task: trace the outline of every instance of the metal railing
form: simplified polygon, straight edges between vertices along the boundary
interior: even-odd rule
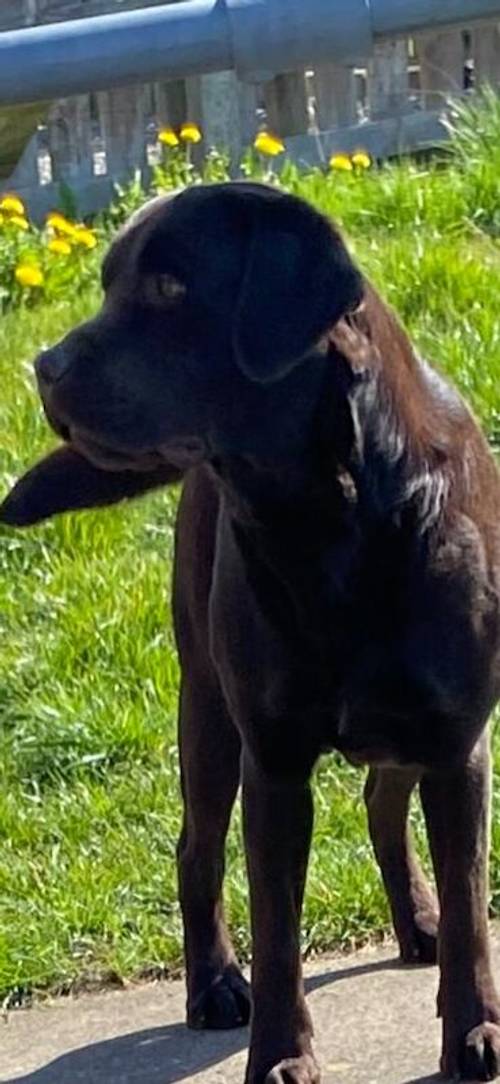
[[[0,104],[40,101],[88,91],[141,82],[232,69],[245,79],[256,79],[322,62],[355,63],[358,57],[368,57],[377,39],[500,16],[500,0],[306,0],[185,0],[185,2],[0,33]]]

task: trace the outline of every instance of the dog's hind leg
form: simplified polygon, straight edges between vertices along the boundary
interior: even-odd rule
[[[411,794],[420,776],[413,770],[385,768],[373,768],[369,770],[364,793],[368,816],[369,831],[388,897],[395,931],[399,943],[401,958],[408,963],[436,963],[437,926],[439,918],[437,900],[422,871],[415,854],[408,825],[408,811]]]
[[[239,783],[240,739],[230,720],[218,689],[185,668],[181,692],[180,717],[180,741],[184,820],[178,848],[178,864],[180,897],[184,921],[188,995],[187,1018],[189,1026],[196,1028],[229,1028],[248,1023],[250,1008],[249,986],[239,970],[224,919],[222,897],[224,866],[224,845],[231,812]]]
[[[441,903],[439,942],[440,984],[437,1009],[443,1021],[443,1049],[440,1069],[447,1078],[481,1081],[492,1080],[500,1073],[500,1005],[492,974],[489,942],[487,905],[490,802],[490,777],[489,736],[485,731],[466,765],[451,771],[425,774],[421,783],[421,791]]]

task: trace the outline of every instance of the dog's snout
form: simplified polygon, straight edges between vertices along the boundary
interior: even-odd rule
[[[70,367],[71,362],[67,352],[60,346],[42,352],[38,357],[35,363],[35,369],[39,380],[42,384],[49,385],[57,383],[64,375]]]

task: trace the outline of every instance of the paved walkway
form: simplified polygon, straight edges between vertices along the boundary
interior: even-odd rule
[[[180,1081],[201,1084],[242,1084],[248,1033],[244,1030],[221,1033],[190,1033],[184,1026],[184,990],[182,982],[148,985],[73,999],[63,999],[33,1009],[11,1013],[7,1023],[0,1022],[0,1081],[4,1084],[173,1084]],[[365,950],[349,957],[324,957],[306,967],[308,998],[315,1024],[317,1052],[321,1060],[324,1084],[429,1084],[436,1079],[440,1031],[435,1015],[436,968],[409,969],[397,963],[393,946],[375,950]],[[500,941],[495,944],[496,966],[500,972]]]

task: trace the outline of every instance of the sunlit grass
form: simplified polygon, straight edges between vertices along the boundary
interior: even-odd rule
[[[175,725],[178,673],[168,604],[176,494],[163,493],[126,507],[62,517],[23,534],[0,529],[0,991],[22,996],[31,990],[176,969],[181,962],[181,930],[173,856],[181,819]],[[496,240],[492,185],[500,206],[499,171],[489,175],[485,214],[472,214],[473,193],[484,189],[480,165],[473,161],[470,176],[460,167],[426,167],[407,164],[353,176],[285,173],[286,184],[341,221],[358,261],[401,315],[420,351],[443,369],[467,395],[491,439],[498,437],[500,412],[500,249]],[[387,908],[368,843],[361,793],[362,775],[333,757],[321,763],[316,780],[316,829],[303,926],[304,947],[317,950],[363,939],[388,927]],[[98,286],[64,302],[8,313],[0,325],[0,425],[2,433],[1,479],[3,488],[52,443],[34,389],[30,361],[36,352],[98,306]],[[248,954],[247,894],[238,823],[230,838],[228,857],[228,913],[240,952]],[[492,904],[500,911],[500,827],[493,827]]]

